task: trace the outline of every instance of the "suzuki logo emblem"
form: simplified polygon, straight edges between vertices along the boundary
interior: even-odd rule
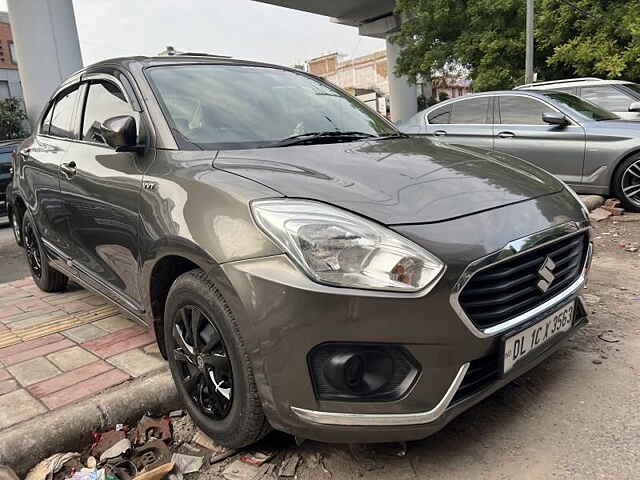
[[[548,290],[550,286],[555,279],[553,272],[556,266],[552,259],[547,256],[544,262],[537,272],[537,274],[540,279],[536,285],[541,292],[544,293]]]

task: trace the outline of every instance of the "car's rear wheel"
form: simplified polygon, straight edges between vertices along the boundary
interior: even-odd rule
[[[14,238],[18,246],[23,246],[22,233],[22,225],[21,227],[20,217],[18,211],[12,210],[9,215]]]
[[[59,292],[64,290],[68,282],[68,277],[49,266],[46,256],[42,247],[42,243],[34,222],[32,216],[27,212],[24,216],[21,233],[24,245],[24,253],[34,281],[39,288],[46,292]]]
[[[169,364],[178,391],[196,425],[218,443],[231,448],[239,448],[255,442],[270,430],[264,415],[254,379],[251,364],[235,319],[221,294],[202,270],[192,270],[180,276],[171,287],[166,303],[164,333]]]
[[[640,212],[640,155],[635,155],[621,162],[616,171],[613,180],[613,190],[616,196],[621,202],[626,211]]]

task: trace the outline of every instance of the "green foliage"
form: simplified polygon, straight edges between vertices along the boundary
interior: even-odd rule
[[[0,140],[7,140],[25,137],[27,133],[25,129],[27,117],[22,105],[20,101],[14,98],[9,98],[0,101]]]
[[[392,40],[403,47],[403,53],[398,61],[397,72],[414,78],[418,75],[445,71],[453,65],[460,65],[468,69],[474,82],[474,90],[507,89],[524,82],[526,0],[397,0],[397,13],[407,19]],[[640,0],[536,0],[536,36],[535,67],[539,80],[549,80],[575,76],[598,75],[610,78],[627,78],[632,80],[640,78]]]

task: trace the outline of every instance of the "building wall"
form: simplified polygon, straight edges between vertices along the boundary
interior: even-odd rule
[[[23,98],[23,95],[15,52],[15,48],[8,15],[6,12],[0,12],[0,99],[4,99],[10,97]]]
[[[386,55],[386,51],[381,51],[372,54],[340,62],[337,53],[327,55],[308,61],[309,72],[323,77],[340,87],[349,90],[372,90],[384,96],[389,96],[388,69]]]

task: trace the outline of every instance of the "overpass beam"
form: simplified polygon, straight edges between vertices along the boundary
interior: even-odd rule
[[[387,59],[389,72],[388,75],[390,98],[391,120],[397,122],[407,120],[417,112],[417,89],[416,85],[410,83],[408,77],[404,76],[397,76],[395,73],[396,64],[401,52],[401,48],[390,42],[387,37],[386,42]]]
[[[72,73],[82,68],[82,60],[72,0],[8,0],[8,8],[28,117],[33,126],[50,96],[59,84]]]

